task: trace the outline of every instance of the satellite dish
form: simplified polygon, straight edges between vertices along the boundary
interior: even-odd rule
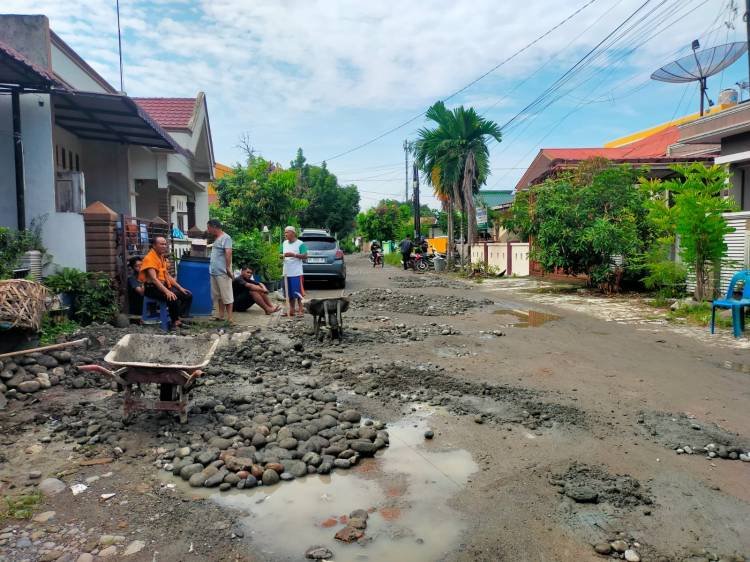
[[[704,97],[707,98],[706,92],[707,88],[707,78],[720,72],[735,62],[746,52],[748,47],[746,42],[733,42],[700,51],[696,50],[701,46],[697,40],[692,43],[693,53],[663,66],[652,74],[651,78],[659,81],[675,83],[699,82],[701,90],[700,109],[700,115],[704,115]]]

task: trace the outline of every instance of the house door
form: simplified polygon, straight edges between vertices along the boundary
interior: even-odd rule
[[[195,202],[191,201],[187,201],[187,227],[188,229],[192,228],[196,226],[195,206]]]

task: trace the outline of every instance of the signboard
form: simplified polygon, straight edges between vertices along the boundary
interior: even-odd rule
[[[488,216],[487,209],[482,207],[476,209],[476,217],[477,227],[486,229],[488,226]]]

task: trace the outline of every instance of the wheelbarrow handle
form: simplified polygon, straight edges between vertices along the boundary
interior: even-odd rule
[[[127,371],[127,367],[121,368],[115,371],[112,371],[100,365],[86,365],[78,367],[80,371],[89,372],[97,372],[105,375],[111,378],[120,384],[124,386],[128,384],[120,375]]]
[[[186,381],[183,386],[186,391],[190,389],[194,384],[197,379],[205,373],[199,369],[188,375],[183,370],[182,374],[186,376]]]

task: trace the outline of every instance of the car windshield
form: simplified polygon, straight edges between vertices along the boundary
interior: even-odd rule
[[[302,238],[302,240],[309,250],[313,251],[317,251],[336,250],[336,243],[335,239],[308,239]]]

